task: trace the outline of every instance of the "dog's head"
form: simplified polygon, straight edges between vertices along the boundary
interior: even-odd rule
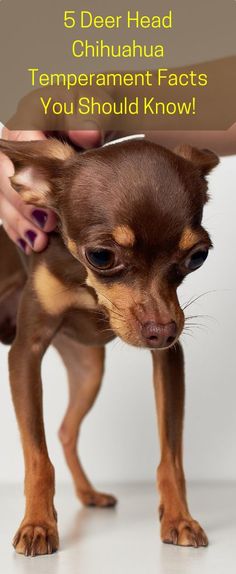
[[[100,305],[106,310],[112,327],[116,334],[131,345],[154,348],[167,348],[176,342],[184,326],[184,315],[178,302],[177,288],[187,274],[199,268],[207,257],[211,242],[208,234],[201,224],[203,208],[207,198],[207,185],[206,176],[218,162],[217,155],[207,150],[200,151],[189,146],[180,146],[175,153],[147,141],[131,141],[78,154],[69,146],[55,140],[43,142],[1,142],[0,150],[7,154],[15,165],[15,174],[12,179],[12,184],[26,202],[53,209],[59,216],[62,236],[71,254],[82,263],[87,271],[87,284],[95,290]]]

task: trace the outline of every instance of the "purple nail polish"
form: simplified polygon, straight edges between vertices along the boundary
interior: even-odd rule
[[[37,237],[37,234],[32,230],[28,230],[25,234],[25,236],[29,242],[32,248],[33,246],[34,248],[34,244]]]
[[[39,226],[42,230],[44,228],[48,218],[48,214],[41,210],[37,209],[32,212],[32,216],[35,221]]]
[[[19,239],[18,238],[17,243],[20,249],[24,252],[26,251],[27,244],[26,243],[23,239]]]

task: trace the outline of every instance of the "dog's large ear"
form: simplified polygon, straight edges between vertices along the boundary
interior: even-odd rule
[[[219,159],[217,155],[213,152],[207,149],[198,149],[186,144],[179,146],[174,150],[176,154],[193,163],[197,167],[199,168],[203,176],[205,176],[210,173],[211,170],[218,165]]]
[[[12,187],[19,193],[25,202],[40,206],[57,210],[57,198],[61,184],[62,184],[61,177],[65,163],[68,159],[72,158],[75,153],[72,147],[55,139],[48,139],[48,140],[24,142],[19,142],[0,140],[0,151],[7,155],[14,165],[15,170],[15,174],[10,178]]]

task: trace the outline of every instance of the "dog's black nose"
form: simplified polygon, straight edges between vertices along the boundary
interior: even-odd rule
[[[153,321],[150,321],[142,325],[141,331],[142,335],[146,342],[149,347],[156,348],[162,348],[170,346],[174,341],[177,335],[177,324],[173,321],[167,324],[158,324]]]

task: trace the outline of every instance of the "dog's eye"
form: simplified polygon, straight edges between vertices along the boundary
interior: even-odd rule
[[[115,254],[111,250],[103,248],[99,248],[97,249],[90,249],[86,250],[85,254],[88,261],[92,266],[102,270],[110,269],[114,266],[115,260]]]
[[[206,259],[208,255],[208,249],[199,249],[190,255],[187,259],[185,263],[185,265],[189,271],[194,271],[201,267]]]

